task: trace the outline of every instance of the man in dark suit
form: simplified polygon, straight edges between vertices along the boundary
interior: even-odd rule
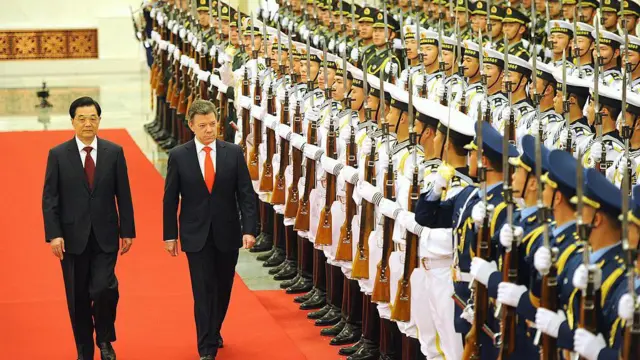
[[[46,241],[50,244],[53,253],[61,262],[69,311],[78,352],[78,359],[93,359],[94,353],[93,333],[95,329],[96,340],[101,352],[101,359],[115,360],[116,356],[111,343],[116,340],[114,323],[119,296],[117,279],[114,272],[119,246],[119,238],[122,238],[121,256],[130,250],[135,233],[134,215],[126,163],[122,147],[109,141],[97,137],[101,116],[101,108],[96,101],[88,97],[82,97],[72,102],[69,111],[76,135],[70,140],[51,149],[48,156],[42,203]]]
[[[194,299],[199,354],[202,360],[215,359],[219,347],[223,345],[220,330],[227,311],[240,247],[250,248],[254,245],[257,226],[255,195],[241,148],[234,144],[216,140],[218,125],[215,106],[209,101],[195,100],[188,111],[189,126],[195,135],[194,139],[169,151],[163,207],[165,249],[173,256],[178,256],[177,239],[181,239],[182,249],[187,255]],[[177,214],[180,203],[179,228]]]

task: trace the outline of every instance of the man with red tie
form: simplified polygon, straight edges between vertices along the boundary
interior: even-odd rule
[[[209,101],[195,99],[188,112],[188,125],[195,135],[194,139],[169,151],[163,206],[165,249],[173,256],[178,256],[177,239],[181,240],[182,249],[187,255],[194,299],[198,349],[201,359],[210,360],[216,357],[218,348],[224,346],[220,332],[228,308],[238,255],[240,247],[250,248],[254,245],[257,226],[255,195],[241,148],[234,144],[217,139],[218,123],[215,106]]]
[[[70,140],[51,149],[48,157],[42,203],[46,241],[50,244],[53,253],[61,262],[68,306],[79,359],[94,359],[94,347],[93,333],[100,350],[102,360],[116,360],[116,355],[111,343],[116,340],[115,327],[116,309],[119,297],[118,282],[114,271],[119,247],[119,238],[122,238],[121,256],[130,250],[135,233],[134,216],[126,162],[122,147],[109,141],[97,137],[101,116],[101,106],[90,97],[83,97],[74,101],[70,106],[69,112],[76,135]]]

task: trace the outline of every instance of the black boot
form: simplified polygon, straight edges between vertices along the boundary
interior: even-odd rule
[[[352,355],[360,349],[363,346],[364,340],[362,336],[356,343],[350,346],[342,348],[339,350],[338,354],[343,356],[347,356]]]
[[[277,247],[276,247],[274,252],[270,258],[266,261],[263,263],[263,267],[275,267],[279,265],[285,261],[285,254],[283,250]]]
[[[330,341],[330,345],[339,346],[354,343],[360,339],[362,335],[362,330],[360,324],[351,325],[353,324],[346,323],[346,324],[342,331],[335,337]]]
[[[318,289],[314,295],[306,301],[300,305],[300,309],[303,310],[308,310],[319,309],[325,305],[326,303],[326,293],[323,291]]]
[[[310,312],[307,314],[307,318],[310,319],[315,320],[320,319],[326,315],[331,309],[331,305],[328,304],[316,311]]]
[[[366,339],[363,339],[363,345],[355,353],[347,358],[347,360],[377,360],[380,356],[380,352],[377,343]]]
[[[335,306],[330,305],[330,310],[322,317],[316,320],[315,323],[316,326],[328,326],[337,324],[339,321],[343,319],[341,315],[340,309],[335,307]]]
[[[268,260],[275,252],[276,251],[276,247],[272,245],[272,247],[271,249],[267,251],[262,253],[256,257],[256,260],[261,261],[263,262]],[[256,245],[253,247],[257,246],[257,242]]]
[[[295,277],[290,280],[282,281],[284,282],[280,283],[280,288],[282,289],[286,289],[297,283],[300,279],[302,277],[300,273],[298,272]]]
[[[307,292],[311,290],[313,286],[313,280],[308,278],[303,277],[299,277],[301,278],[293,285],[287,288],[286,291],[287,294],[298,294]]]
[[[302,295],[295,297],[294,300],[295,303],[303,303],[311,298],[318,290],[317,288],[313,287],[310,291]]]
[[[294,262],[287,260],[283,262],[284,265],[280,271],[274,276],[274,280],[279,281],[281,281],[291,279],[295,277],[297,273],[295,262]]]
[[[262,242],[258,243],[257,241],[253,248],[250,249],[250,252],[256,253],[259,252],[263,252],[271,250],[273,247],[273,239],[271,234],[266,233],[262,233],[263,237]]]
[[[275,275],[281,271],[287,265],[287,261],[286,260],[282,262],[282,263],[275,267],[268,270],[269,275]]]
[[[329,328],[325,328],[321,330],[320,335],[322,336],[326,336],[333,337],[338,335],[342,330],[346,324],[346,322],[342,320],[340,320],[337,324]]]

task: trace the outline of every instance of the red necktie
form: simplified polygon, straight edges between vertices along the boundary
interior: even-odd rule
[[[215,170],[211,156],[212,147],[206,146],[202,149],[206,152],[205,158],[204,171],[204,175],[205,183],[210,193],[212,192],[212,189],[215,182]]]
[[[93,149],[91,146],[87,146],[82,150],[86,152],[86,155],[84,167],[85,174],[87,178],[87,180],[91,189],[93,188],[93,184],[96,165],[92,157],[91,158],[91,153]]]

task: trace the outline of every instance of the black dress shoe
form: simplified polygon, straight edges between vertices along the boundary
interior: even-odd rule
[[[338,308],[332,306],[330,310],[322,317],[321,318],[316,320],[315,322],[315,326],[331,326],[336,324],[342,319],[341,310]]]
[[[268,251],[262,253],[256,257],[256,260],[264,262],[265,261],[269,259],[275,252],[275,247],[271,246],[273,247]]]
[[[312,297],[300,305],[300,309],[303,310],[308,310],[319,309],[325,305],[326,303],[326,292],[319,290],[312,296]]]
[[[274,276],[274,280],[278,281],[289,280],[287,279],[292,279],[296,276],[297,272],[296,264],[292,261],[287,261],[287,260],[283,263],[285,264],[283,268]]]
[[[331,327],[322,329],[320,332],[321,337],[322,336],[326,336],[333,337],[338,335],[342,330],[346,324],[346,322],[345,321],[341,319],[338,323]]]
[[[300,279],[298,282],[291,286],[286,289],[286,293],[289,294],[297,294],[304,293],[310,291],[313,286],[313,280],[304,277],[300,277]]]
[[[100,349],[101,356],[101,360],[116,360],[116,355],[111,343],[107,342],[103,343],[99,343],[98,346]]]
[[[268,273],[271,275],[275,275],[281,271],[286,266],[288,261],[286,260],[282,262],[282,263],[275,267],[268,270]]]
[[[363,346],[359,349],[352,355],[347,358],[347,360],[376,360],[380,357],[380,353],[379,349],[378,344],[374,343],[370,340],[364,339]]]
[[[347,323],[341,332],[335,337],[330,341],[330,345],[338,346],[355,343],[361,338],[362,334],[362,330],[361,326],[358,326]]]
[[[352,355],[360,349],[363,345],[364,339],[361,337],[356,343],[350,346],[342,348],[339,350],[338,354],[343,356],[347,356]]]
[[[219,348],[223,348],[224,346],[223,338],[219,335],[218,334],[217,347]]]
[[[282,249],[276,248],[276,249],[273,254],[268,260],[263,263],[263,267],[275,267],[279,265],[285,261],[286,259],[285,253]]]
[[[94,345],[92,344],[90,345],[77,345],[77,359],[80,360],[93,360],[94,358]]]
[[[295,303],[303,303],[312,297],[318,290],[317,288],[313,287],[310,291],[302,295],[295,297],[294,300]]]
[[[215,360],[215,356],[211,355],[204,355],[206,356],[202,356],[201,355],[200,360]]]
[[[310,312],[307,314],[307,318],[310,319],[316,320],[321,318],[325,316],[332,308],[333,307],[329,304],[328,304],[316,311]]]
[[[280,288],[282,289],[286,289],[295,284],[300,280],[301,276],[299,273],[293,278],[294,279],[284,281],[281,283],[280,284]]]
[[[261,233],[265,235],[263,235],[262,241],[256,243],[252,249],[249,251],[255,253],[259,252],[263,252],[271,250],[273,247],[273,239],[271,235],[266,233]]]

